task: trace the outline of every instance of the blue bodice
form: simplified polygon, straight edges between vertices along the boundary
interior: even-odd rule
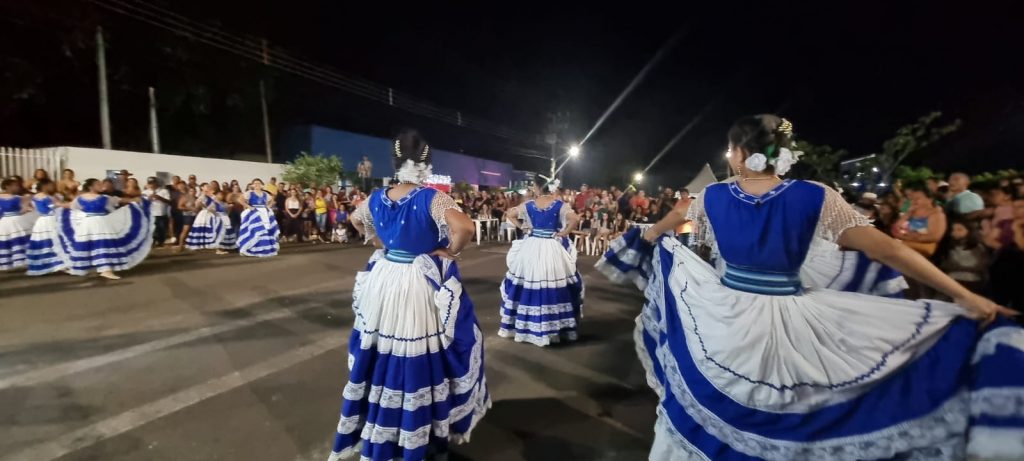
[[[100,195],[91,199],[83,197],[78,197],[77,200],[79,209],[84,212],[91,215],[106,215],[109,211],[109,197],[104,195]]]
[[[437,190],[419,186],[397,201],[389,199],[386,194],[389,189],[378,189],[371,194],[368,205],[373,219],[374,230],[389,254],[400,254],[407,258],[411,256],[428,253],[442,246],[441,239],[441,231],[431,215],[431,206]]]
[[[268,193],[264,191],[258,195],[255,191],[249,191],[247,194],[247,199],[250,206],[263,208],[267,207],[270,198]]]
[[[45,216],[49,216],[53,214],[54,207],[53,202],[53,198],[49,196],[45,196],[41,198],[37,197],[33,197],[32,201],[37,212],[41,215]]]
[[[213,203],[216,213],[226,213],[227,211],[227,206],[225,203],[218,201],[214,200]]]
[[[722,282],[731,288],[768,294],[794,294],[799,292],[801,285],[798,274],[816,230],[825,196],[823,186],[803,181],[786,180],[763,195],[757,196],[746,193],[735,183],[722,183],[711,185],[705,190],[704,207],[713,231],[720,255],[726,267]]]
[[[546,209],[538,209],[536,202],[531,200],[524,205],[534,230],[549,231],[560,231],[562,227],[560,210],[564,204],[561,200],[556,200],[549,205]]]
[[[21,213],[22,205],[22,198],[18,196],[14,196],[9,198],[0,198],[0,216],[16,216]]]

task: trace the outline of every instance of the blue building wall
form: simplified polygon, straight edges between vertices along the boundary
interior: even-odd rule
[[[367,156],[373,164],[373,177],[394,177],[394,168],[392,162],[393,140],[313,125],[305,125],[286,129],[282,134],[280,151],[284,160],[292,160],[301,152],[334,156],[341,158],[345,171],[354,171],[363,156]],[[432,151],[433,161],[433,170],[435,174],[451,176],[453,182],[465,181],[470,184],[499,187],[507,187],[513,176],[513,168],[511,164],[437,149]]]

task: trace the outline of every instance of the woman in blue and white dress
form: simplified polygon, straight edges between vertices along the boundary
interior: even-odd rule
[[[577,249],[568,239],[569,232],[576,228],[579,218],[566,203],[554,197],[558,190],[557,180],[543,188],[537,187],[537,198],[506,212],[506,219],[518,227],[523,219],[523,227],[531,229],[525,238],[514,242],[506,258],[508,270],[500,288],[502,303],[499,336],[540,346],[577,339],[584,292],[583,281],[576,267]]]
[[[95,179],[87,179],[83,185],[83,192],[76,197],[66,209],[57,209],[56,219],[61,251],[65,256],[68,273],[75,275],[86,275],[94,271],[104,278],[116,280],[121,278],[114,272],[131,269],[143,261],[148,255],[152,246],[153,223],[149,211],[150,202],[139,198],[133,201],[100,194],[102,183]]]
[[[66,205],[55,198],[57,184],[48,179],[43,179],[36,183],[36,188],[39,192],[32,196],[32,203],[36,212],[39,216],[33,227],[27,251],[28,263],[27,275],[34,276],[43,275],[66,270],[66,256],[63,252],[58,234],[56,210]]]
[[[197,213],[186,238],[185,245],[190,250],[216,249],[226,230],[226,223],[217,212],[216,200],[209,185],[205,184],[202,187],[202,193],[195,202],[200,209]]]
[[[9,270],[26,266],[28,262],[27,253],[33,226],[37,216],[32,210],[27,198],[22,193],[20,179],[7,178],[0,185],[0,270]]]
[[[645,278],[647,303],[637,320],[636,339],[638,354],[648,373],[648,381],[660,397],[651,460],[715,459],[824,460],[915,459],[1024,459],[1024,331],[996,315],[1012,312],[964,289],[915,252],[876,230],[834,191],[817,183],[779,179],[800,155],[789,150],[793,125],[773,115],[741,118],[729,132],[730,160],[741,181],[711,185],[689,207],[687,216],[675,211],[642,235],[630,234],[598,265],[602,272]],[[956,304],[930,300],[913,301],[825,288],[806,288],[799,273],[814,239],[822,239],[852,250],[932,286],[956,300]],[[689,218],[695,222],[694,251],[659,235]],[[700,255],[718,257],[726,269],[720,273]]]
[[[213,207],[216,214],[221,220],[223,224],[224,230],[216,244],[216,254],[227,254],[229,250],[237,249],[237,245],[238,229],[233,226],[229,215],[230,205],[226,200],[226,191],[220,190],[213,195],[215,200]]]
[[[278,238],[280,233],[279,227],[275,217],[269,208],[272,203],[273,197],[263,189],[263,181],[255,178],[251,184],[253,189],[241,195],[237,201],[246,209],[242,212],[238,235],[238,247],[241,255],[255,257],[269,257],[276,256],[279,250]]]
[[[395,161],[399,185],[374,191],[352,216],[352,225],[380,248],[371,258],[366,271],[358,273],[352,295],[355,321],[349,345],[349,378],[343,393],[344,401],[330,460],[340,460],[358,453],[362,460],[382,461],[389,460],[421,461],[429,456],[445,457],[449,443],[469,442],[470,433],[491,405],[484,374],[482,335],[469,296],[465,292],[455,260],[473,235],[473,224],[449,195],[421,184],[431,174],[429,148],[416,132],[406,129],[395,142]]]

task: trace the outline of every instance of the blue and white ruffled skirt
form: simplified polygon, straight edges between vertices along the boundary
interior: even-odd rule
[[[198,212],[186,238],[185,244],[188,249],[193,250],[214,249],[219,247],[219,242],[224,237],[227,227],[229,226],[221,216],[208,210],[204,209]]]
[[[95,215],[72,209],[56,209],[58,234],[60,242],[59,250],[64,254],[68,272],[74,275],[85,275],[91,272],[118,271],[127,270],[141,263],[148,255],[152,246],[153,221],[150,216],[150,201],[143,200],[139,203],[130,203],[105,215]]]
[[[5,216],[0,216],[0,270],[8,270],[28,265],[27,253],[34,223],[39,214],[33,212],[23,214],[12,214]]]
[[[55,214],[40,216],[34,224],[27,251],[28,267],[27,275],[33,276],[44,275],[60,271],[65,269],[67,257],[64,253],[61,245],[57,225],[57,218]]]
[[[564,238],[531,236],[514,241],[506,259],[508,270],[500,288],[502,303],[499,336],[540,346],[577,339],[577,331],[582,313],[584,290],[582,279],[576,268],[577,249]]]
[[[673,239],[661,239],[658,245],[645,251],[637,233],[627,235],[598,266],[620,280],[646,273],[646,305],[638,318],[635,336],[638,355],[647,371],[648,381],[660,398],[651,460],[713,459],[718,460],[858,460],[891,458],[961,460],[969,455],[983,459],[1024,459],[1024,330],[1003,320],[980,332],[976,322],[964,318],[961,307],[938,301],[913,301],[815,288],[796,296],[766,296],[731,289],[721,284],[718,271]]]
[[[252,207],[242,211],[237,241],[240,255],[256,257],[269,257],[277,255],[279,248],[278,238],[280,234],[279,226],[273,214],[265,207]]]
[[[464,292],[456,263],[425,255],[410,257],[411,262],[396,262],[385,258],[385,252],[379,249],[371,259],[367,271],[358,273],[353,294],[354,327],[349,344],[349,380],[343,391],[344,401],[330,460],[341,460],[358,453],[363,460],[381,461],[399,459],[410,461],[424,460],[430,448],[444,450],[449,443],[468,442],[473,429],[491,405],[484,374],[483,339],[468,295]]]

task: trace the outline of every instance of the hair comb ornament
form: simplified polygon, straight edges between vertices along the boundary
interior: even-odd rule
[[[777,131],[785,134],[789,136],[793,136],[793,126],[791,122],[784,118],[782,118],[780,124],[777,129]]]
[[[429,153],[429,145],[425,144],[422,153],[420,157],[420,162],[424,162],[427,158]]]
[[[400,141],[396,139],[394,145],[394,153],[396,157],[401,158],[402,156],[400,145]]]

